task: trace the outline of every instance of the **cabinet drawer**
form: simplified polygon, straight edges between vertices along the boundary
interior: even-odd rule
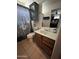
[[[41,35],[40,35],[36,33],[35,34],[34,40],[37,45],[41,46]]]
[[[41,35],[36,33],[35,32],[35,36],[39,38],[41,38]]]
[[[55,41],[47,37],[41,35],[37,33],[35,33],[35,35],[34,39],[37,45],[41,48],[42,48],[43,51],[47,53],[45,54],[49,54],[47,55],[51,56],[53,49]]]
[[[55,41],[46,37],[43,36],[42,39],[43,43],[44,43],[50,47],[51,48],[53,48]]]
[[[40,35],[36,33],[35,32],[34,40],[38,40],[41,39],[41,35]]]
[[[50,48],[52,49],[54,47],[54,43],[52,46],[51,44],[46,42],[47,41],[42,41],[42,44],[44,44]]]
[[[44,51],[45,52],[46,52],[50,57],[52,53],[52,49],[51,49],[47,46],[44,44],[42,44],[42,48]]]

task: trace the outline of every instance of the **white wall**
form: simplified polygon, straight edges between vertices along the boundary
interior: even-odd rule
[[[43,20],[43,21],[44,26],[48,26],[47,27],[50,25],[51,16],[51,10],[58,8],[61,8],[61,1],[60,0],[54,1],[48,1],[48,0],[42,4],[42,12],[44,16],[49,16],[50,18],[49,20]]]
[[[38,3],[39,4],[47,0],[17,0],[18,4],[19,2],[20,4],[25,6],[29,8],[29,5],[33,3],[34,1]]]
[[[58,8],[61,8],[61,1],[59,0],[39,0],[41,1],[37,0],[26,0],[28,1],[22,0],[23,1],[19,0],[17,2],[25,6],[29,8],[29,6],[32,2],[33,4],[33,1],[37,1],[35,2],[39,3],[39,22],[37,22],[37,26],[40,27],[42,26],[42,21],[46,27],[49,27],[50,23],[50,20],[52,19],[46,20],[43,21],[43,16],[49,16],[51,19],[51,10]],[[19,1],[20,1],[21,2],[19,2]],[[41,5],[42,5],[42,6],[41,7]],[[41,9],[42,9],[42,10],[41,11]]]
[[[46,1],[44,0],[39,0],[41,1],[37,0],[19,0],[17,2],[20,4],[29,8],[29,5],[33,3],[35,1],[39,4],[39,21],[35,22],[33,20],[33,25],[34,23],[33,28],[34,26],[35,24],[35,27],[39,27],[39,29],[42,25],[42,17],[43,19],[42,14],[42,2]]]
[[[29,8],[29,5],[34,2],[32,1],[34,0],[17,0],[17,4],[18,3]]]
[[[53,51],[51,57],[51,59],[61,59],[61,28],[59,31],[58,37],[55,43]]]
[[[61,8],[61,1],[54,2],[48,1],[47,1],[43,3],[42,6],[42,13],[45,15],[50,14],[51,10],[58,8]]]

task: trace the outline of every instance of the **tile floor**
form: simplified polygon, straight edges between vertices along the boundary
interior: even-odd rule
[[[27,39],[23,40],[17,43],[17,59],[49,59],[45,56],[47,55],[44,55],[44,54],[40,49],[32,40],[33,39]]]

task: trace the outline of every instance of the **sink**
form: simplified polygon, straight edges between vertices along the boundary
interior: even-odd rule
[[[53,32],[53,28],[44,28],[44,31]]]
[[[47,34],[47,31],[41,30],[40,32],[44,34]]]
[[[55,32],[55,28],[48,28],[44,27],[34,32],[41,34],[39,35],[42,35],[52,39],[56,39],[57,33],[59,32]]]
[[[44,29],[40,30],[41,33],[45,34],[49,35],[47,34],[54,33],[55,28],[42,28]]]

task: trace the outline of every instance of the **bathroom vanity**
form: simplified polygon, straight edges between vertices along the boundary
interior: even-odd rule
[[[58,32],[56,33],[53,32],[53,28],[48,28],[44,27],[40,29],[36,31],[35,30],[35,34],[34,41],[38,46],[39,47],[49,56],[51,57],[53,50],[55,42],[55,41],[57,38]]]

